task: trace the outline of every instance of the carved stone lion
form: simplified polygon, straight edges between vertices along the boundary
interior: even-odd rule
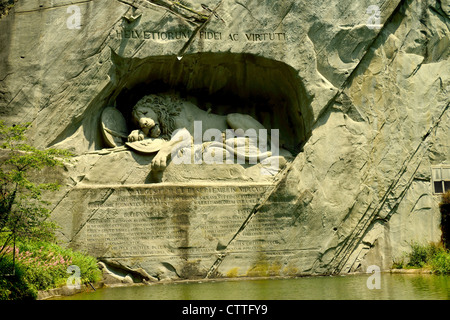
[[[143,97],[134,107],[132,113],[132,121],[139,129],[132,131],[128,138],[128,142],[141,141],[147,137],[152,138],[162,138],[168,141],[158,152],[152,162],[152,169],[161,170],[166,167],[168,158],[175,147],[179,148],[187,146],[180,144],[181,136],[187,132],[193,137],[194,135],[194,122],[199,121],[202,125],[201,131],[202,137],[205,131],[209,129],[217,129],[224,133],[226,129],[241,129],[245,131],[248,129],[264,129],[264,126],[248,115],[235,113],[224,116],[215,114],[202,110],[192,103],[172,95],[159,95],[154,94]],[[176,129],[178,134],[173,136]]]

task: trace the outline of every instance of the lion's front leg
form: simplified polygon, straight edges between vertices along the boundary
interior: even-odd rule
[[[165,169],[166,168],[168,159],[171,153],[170,150],[168,150],[164,148],[164,149],[159,150],[155,157],[154,158],[151,163],[152,170],[161,171]]]

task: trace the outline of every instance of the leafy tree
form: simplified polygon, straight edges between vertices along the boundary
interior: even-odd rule
[[[50,240],[54,239],[55,224],[47,219],[51,213],[47,207],[50,202],[43,200],[43,192],[58,190],[59,186],[57,183],[40,183],[34,182],[40,170],[50,167],[62,166],[71,155],[68,151],[50,148],[45,150],[40,150],[25,143],[25,132],[31,123],[9,126],[5,126],[4,122],[0,120],[0,239],[4,239],[0,245],[0,261],[3,257],[7,247],[14,237],[25,239],[31,239]]]

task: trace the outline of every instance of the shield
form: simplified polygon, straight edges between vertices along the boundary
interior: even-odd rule
[[[148,138],[141,141],[130,142],[126,142],[125,145],[134,150],[143,153],[147,154],[154,153],[160,150],[162,147],[167,141],[163,139],[159,138]]]
[[[127,127],[125,119],[120,111],[113,107],[108,107],[103,110],[101,117],[101,129],[104,140],[107,146],[112,148],[124,145],[124,141],[127,137]]]

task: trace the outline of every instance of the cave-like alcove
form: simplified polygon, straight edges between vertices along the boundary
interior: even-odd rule
[[[296,71],[285,63],[249,54],[219,53],[198,53],[184,56],[182,60],[178,60],[175,56],[154,56],[143,59],[133,58],[123,58],[112,52],[114,67],[111,76],[117,84],[108,101],[109,105],[115,104],[118,109],[129,119],[132,108],[143,96],[154,93],[175,92],[185,99],[189,100],[205,111],[209,109],[214,113],[223,115],[237,112],[251,115],[260,122],[268,129],[280,129],[280,146],[294,154],[298,154],[309,136],[311,129],[312,112],[309,107],[310,103],[301,80]]]

